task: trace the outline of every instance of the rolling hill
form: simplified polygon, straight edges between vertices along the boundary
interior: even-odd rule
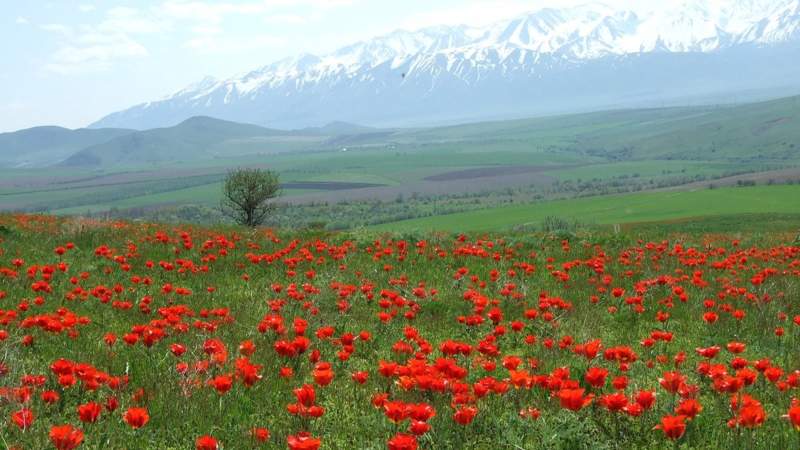
[[[288,133],[254,125],[237,123],[205,117],[193,117],[173,127],[134,132],[86,148],[74,154],[63,162],[63,166],[111,166],[125,164],[148,164],[209,159],[222,155],[229,156],[245,153],[254,145],[260,144],[260,152],[264,153],[281,147],[279,142],[269,140]]]
[[[490,142],[501,140],[511,143],[525,143],[542,151],[556,151],[592,157],[602,157],[613,161],[637,159],[732,160],[738,161],[779,160],[800,160],[800,95],[767,101],[737,105],[616,110],[528,119],[478,123],[426,129],[397,134],[392,137],[395,142]]]
[[[173,127],[139,131],[116,129],[93,129],[71,130],[54,127],[41,127],[0,135],[0,166],[97,168],[150,167],[179,162],[192,164],[207,161],[296,153],[299,162],[307,151],[331,152],[344,149],[361,150],[352,156],[336,155],[337,164],[351,158],[365,158],[368,150],[378,152],[368,158],[385,161],[387,151],[418,154],[426,158],[450,156],[450,166],[490,166],[498,164],[535,164],[531,158],[583,164],[603,162],[654,160],[685,160],[739,163],[791,163],[800,160],[800,96],[736,105],[613,110],[588,113],[467,124],[432,128],[382,129],[335,121],[322,127],[290,131],[278,130],[206,117],[193,117]],[[369,168],[372,162],[362,161],[355,166]]]
[[[0,134],[0,167],[37,167],[57,164],[84,148],[102,143],[134,132],[134,130],[120,129],[82,129],[72,130],[60,127],[50,126],[43,126],[7,133]]]

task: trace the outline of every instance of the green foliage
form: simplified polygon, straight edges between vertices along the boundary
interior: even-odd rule
[[[241,168],[229,172],[223,184],[223,197],[221,201],[221,211],[238,224],[253,227],[263,224],[275,207],[271,200],[278,196],[280,188],[278,175],[274,172],[260,169]]]
[[[548,216],[543,219],[541,227],[542,231],[549,233],[574,233],[581,225],[575,220],[571,220],[566,218],[555,216]]]

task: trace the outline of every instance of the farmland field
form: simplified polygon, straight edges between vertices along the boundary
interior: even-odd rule
[[[716,448],[796,448],[800,443],[800,305],[800,244],[795,220],[782,218],[785,227],[758,232],[760,219],[738,222],[738,229],[752,228],[746,235],[687,233],[684,227],[635,228],[616,234],[590,229],[568,234],[502,232],[486,236],[427,233],[382,234],[378,231],[306,234],[222,227],[169,226],[21,215],[0,215],[0,407],[2,443],[6,448],[195,448],[211,437],[223,448],[359,449]],[[654,202],[670,208],[667,195],[689,198],[689,193],[657,193],[625,200],[639,221],[656,217],[641,206]],[[618,202],[596,209],[596,221],[617,220]],[[722,211],[713,189],[691,201]],[[794,187],[773,191],[776,206],[798,197]],[[766,193],[742,187],[737,203]]]
[[[376,230],[406,231],[411,230],[482,231],[507,229],[519,225],[538,224],[547,217],[553,216],[575,220],[587,224],[616,224],[698,218],[719,215],[759,213],[781,213],[800,214],[800,185],[770,186],[707,189],[688,191],[670,191],[594,197],[483,209],[469,212],[415,219],[374,226]]]

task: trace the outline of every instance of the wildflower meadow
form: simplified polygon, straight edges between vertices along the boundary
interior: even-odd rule
[[[297,232],[92,221],[27,215],[3,215],[0,222],[0,444],[7,449],[402,449],[800,448],[800,243],[791,233],[713,234],[514,233],[486,235]]]

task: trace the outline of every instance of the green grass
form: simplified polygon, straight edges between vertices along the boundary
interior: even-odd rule
[[[405,138],[409,142],[429,140],[462,141],[470,139],[490,141],[500,136],[509,141],[528,142],[530,148],[558,150],[591,155],[626,155],[636,159],[682,159],[756,161],[800,161],[800,126],[800,97],[789,97],[775,100],[738,106],[648,109],[607,111],[551,117],[463,125],[416,131]]]
[[[194,204],[215,207],[220,203],[222,188],[222,183],[220,182],[167,192],[137,196],[113,202],[88,204],[76,207],[65,208],[52,211],[53,214],[66,215],[84,214],[88,211],[96,212],[109,210],[114,207],[121,209],[140,208],[157,205]],[[284,189],[281,195],[288,197],[319,192],[318,190],[306,189]]]
[[[733,236],[743,237],[747,236],[751,237],[778,232],[786,232],[795,233],[800,238],[800,213],[741,213],[696,217],[692,217],[652,222],[636,222],[620,225],[621,230],[643,234],[656,235],[660,234],[665,235],[675,233],[727,233]],[[609,228],[609,226],[597,228]]]
[[[555,170],[546,172],[562,181],[570,180],[574,181],[579,180],[606,179],[618,177],[636,177],[644,179],[658,179],[663,177],[680,176],[692,177],[696,176],[717,177],[732,173],[744,171],[760,171],[777,169],[782,167],[778,165],[765,165],[710,161],[676,160],[642,160],[599,164]]]
[[[464,231],[481,231],[506,229],[518,225],[539,224],[545,217],[555,216],[577,220],[584,223],[613,224],[660,221],[692,217],[752,213],[800,213],[800,185],[713,189],[672,192],[654,192],[586,198],[493,208],[462,213],[422,218],[379,225],[373,229],[386,231],[431,230]]]

